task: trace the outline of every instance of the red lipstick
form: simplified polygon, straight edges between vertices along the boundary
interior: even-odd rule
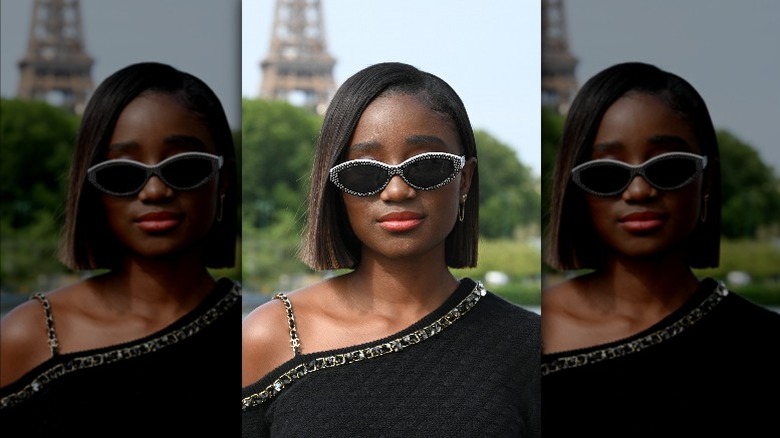
[[[660,228],[666,220],[666,216],[663,214],[655,212],[637,212],[626,215],[620,218],[619,222],[624,229],[630,232],[643,233],[652,232]]]
[[[401,212],[396,212],[387,214],[379,218],[378,222],[380,227],[387,231],[396,232],[402,232],[414,229],[422,223],[424,216],[418,213],[406,211]]]
[[[166,232],[176,227],[180,222],[180,216],[170,212],[158,211],[160,212],[153,212],[147,213],[135,219],[135,221],[140,229],[147,232],[154,233],[159,233]]]

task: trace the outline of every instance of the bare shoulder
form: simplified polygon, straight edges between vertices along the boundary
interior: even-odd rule
[[[242,323],[242,386],[246,386],[257,381],[266,374],[292,357],[292,351],[289,345],[289,333],[284,333],[287,326],[284,305],[278,300],[272,299],[253,310],[244,319]],[[283,348],[287,343],[287,349]]]
[[[49,359],[52,355],[48,342],[48,327],[44,307],[39,299],[31,299],[10,310],[0,321],[0,386],[4,386],[15,381],[34,368]],[[55,334],[58,334],[57,326],[67,322],[72,304],[81,300],[88,289],[89,279],[44,294],[49,302],[53,321]]]
[[[548,353],[558,351],[566,348],[572,334],[572,330],[576,330],[577,324],[576,308],[579,306],[578,302],[581,296],[582,278],[575,278],[560,282],[544,288],[542,294],[542,334],[543,352]]]
[[[48,345],[47,336],[47,328],[44,310],[42,304],[37,300],[28,300],[8,312],[0,321],[0,386],[4,386],[15,381],[36,366],[44,362],[51,356]]]
[[[242,325],[242,386],[247,386],[257,381],[294,356],[291,341],[290,328],[286,306],[280,299],[271,299],[251,311],[244,319]],[[292,303],[294,316],[301,314],[300,309],[305,309],[311,296],[316,296],[317,291],[324,286],[319,283],[286,294]]]
[[[553,313],[563,311],[571,301],[576,296],[579,289],[581,280],[576,278],[561,281],[545,287],[542,291],[542,303],[543,311]]]

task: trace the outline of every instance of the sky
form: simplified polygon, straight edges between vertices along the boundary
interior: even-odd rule
[[[778,128],[780,124],[780,24],[780,2],[773,0],[734,1],[730,0],[590,0],[565,2],[570,51],[580,60],[576,73],[580,84],[603,69],[615,63],[627,61],[644,61],[679,75],[689,81],[704,98],[716,128],[728,130],[758,151],[765,164],[773,167],[776,176],[780,176],[780,150]]]
[[[361,69],[377,62],[394,61],[406,62],[440,77],[452,86],[464,102],[474,129],[482,129],[517,152],[518,159],[536,174],[540,174],[540,115],[541,3],[513,0],[405,0],[383,1],[349,0],[321,0],[328,52],[336,59],[333,75],[337,86]],[[260,61],[268,55],[273,23],[274,4],[273,0],[243,0],[242,5],[242,95],[250,98],[257,97],[261,81]]]
[[[215,92],[221,100],[232,129],[240,129],[241,98],[240,85],[240,0],[80,0],[80,6],[86,51],[93,58],[92,79],[95,86],[112,73],[131,63],[145,61],[163,62],[194,75],[205,81]],[[8,99],[16,95],[19,78],[17,63],[26,52],[33,8],[33,0],[1,0],[0,7],[0,94]]]
[[[439,76],[451,84],[464,101],[475,129],[483,129],[518,152],[518,158],[538,174],[540,167],[540,2],[509,0],[398,0],[392,1],[322,0],[328,50],[336,59],[334,75],[337,84],[371,63],[394,60],[410,63]],[[571,52],[579,59],[576,75],[580,83],[610,64],[630,60],[650,62],[684,77],[696,87],[707,102],[716,127],[727,129],[757,149],[766,163],[780,170],[780,150],[775,127],[780,119],[780,56],[776,46],[780,38],[780,2],[773,0],[734,1],[730,0],[605,0],[569,1],[565,3]],[[220,96],[234,130],[240,127],[240,97],[256,97],[261,83],[259,61],[269,53],[274,0],[80,0],[87,52],[96,59],[92,74],[96,85],[112,72],[132,62],[151,60],[166,62],[202,78]],[[1,0],[0,5],[0,96],[14,97],[18,83],[17,61],[25,54],[33,2],[29,0]]]

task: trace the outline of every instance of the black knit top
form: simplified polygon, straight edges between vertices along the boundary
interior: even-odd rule
[[[214,289],[198,307],[163,330],[138,340],[118,345],[80,352],[57,354],[31,371],[15,382],[0,389],[0,426],[3,436],[117,437],[122,436],[200,436],[209,431],[220,431],[219,436],[238,436],[240,427],[238,409],[227,409],[236,396],[234,389],[240,380],[241,297],[239,285],[224,277],[218,281]]]
[[[407,329],[379,341],[342,349],[297,356],[242,391],[243,429],[244,437],[494,437],[540,437],[539,315],[519,307],[485,290],[470,279],[464,279],[451,297],[438,309]]]
[[[712,279],[706,278],[685,305],[650,328],[623,340],[578,350],[542,355],[543,427],[545,437],[592,436],[606,437],[711,436],[766,436],[777,433],[777,416],[780,410],[780,315],[732,293]]]

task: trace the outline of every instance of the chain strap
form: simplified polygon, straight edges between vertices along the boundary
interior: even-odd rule
[[[273,298],[278,299],[283,303],[286,311],[290,337],[290,343],[295,357],[300,356],[300,341],[298,335],[291,302],[285,294],[280,292],[276,294]]]
[[[41,302],[44,310],[47,328],[48,343],[52,356],[56,356],[59,351],[59,346],[55,331],[54,330],[54,323],[50,303],[47,298],[41,292],[34,294],[33,298],[34,298]]]

